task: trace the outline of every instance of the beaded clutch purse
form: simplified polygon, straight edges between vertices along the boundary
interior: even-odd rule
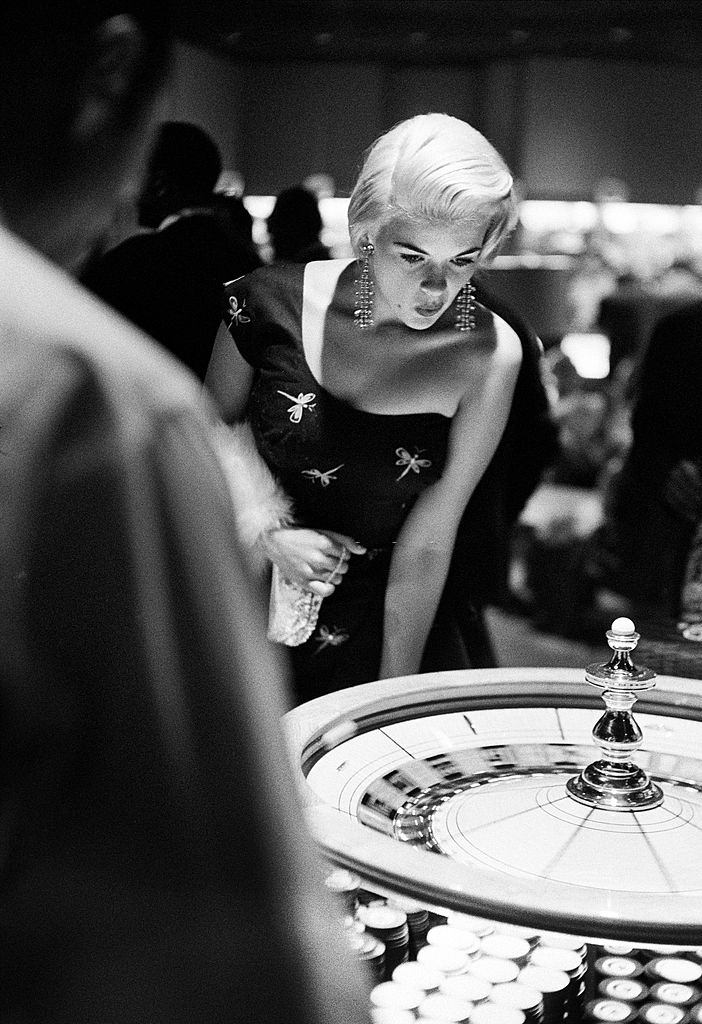
[[[314,631],[323,598],[307,591],[283,577],[277,566],[273,565],[272,570],[269,610],[268,639],[289,646],[297,646],[305,642]]]

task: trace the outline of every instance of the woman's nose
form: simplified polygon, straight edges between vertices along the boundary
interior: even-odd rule
[[[445,275],[439,271],[428,271],[424,276],[421,283],[422,289],[429,292],[441,293],[445,291],[447,287],[447,283]]]

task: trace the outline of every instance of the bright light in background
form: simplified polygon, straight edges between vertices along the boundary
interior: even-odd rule
[[[524,200],[520,205],[520,220],[525,230],[535,236],[559,232],[582,235],[594,228],[600,216],[605,228],[617,235],[643,233],[666,237],[682,232],[694,236],[702,235],[702,205],[666,206],[655,204],[637,204],[612,201],[602,203],[599,208],[592,202],[577,201]],[[325,197],[320,200],[320,211],[323,221],[322,239],[336,257],[343,257],[352,255],[348,237],[347,217],[348,197]],[[268,242],[265,221],[272,211],[276,197],[269,195],[244,195],[241,199],[254,220],[253,237],[256,244],[265,246]],[[506,269],[510,264],[524,266],[533,260],[533,266],[546,266],[549,260],[570,258],[569,254],[547,255],[540,252],[531,255],[526,252],[514,257],[498,256]]]
[[[325,197],[318,202],[323,223],[322,240],[331,250],[334,257],[343,257],[351,255],[347,218],[348,198],[338,197]],[[254,243],[264,248],[269,242],[266,221],[273,209],[277,196],[263,195],[244,195],[243,202],[253,219],[252,235]]]
[[[252,230],[252,239],[255,245],[263,249],[269,244],[269,240],[266,221],[274,207],[276,196],[252,195],[244,195],[242,200],[245,207],[253,219]]]
[[[679,229],[681,212],[679,207],[653,204],[642,204],[612,202],[604,204],[601,208],[603,225],[614,233],[626,234],[637,231],[644,231],[656,234],[673,234]]]
[[[597,333],[572,333],[564,336],[560,344],[561,351],[570,361],[580,377],[586,379],[603,379],[608,376],[610,368],[610,342],[606,335]]]
[[[560,230],[580,232],[590,230],[597,222],[597,212],[593,203],[585,201],[571,202],[567,201],[525,200],[519,205],[519,219],[526,230],[535,233]]]
[[[702,205],[695,206],[689,205],[682,208],[681,217],[681,224],[685,229],[702,233]]]
[[[244,205],[253,218],[265,220],[269,216],[273,209],[275,203],[276,197],[272,195],[245,195],[243,198]]]
[[[323,222],[322,241],[329,247],[334,257],[343,258],[352,255],[348,226],[348,198],[340,197],[326,197],[319,200],[319,206]]]

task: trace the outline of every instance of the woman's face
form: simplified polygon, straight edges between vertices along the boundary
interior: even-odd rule
[[[377,324],[387,321],[399,321],[410,328],[423,330],[433,325],[453,301],[461,287],[469,281],[475,271],[487,226],[482,217],[475,222],[447,223],[441,224],[415,220],[403,215],[398,215],[381,227],[371,240],[375,250],[372,257],[372,275],[374,282],[374,319]]]

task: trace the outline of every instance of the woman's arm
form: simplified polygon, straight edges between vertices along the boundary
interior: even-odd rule
[[[289,521],[292,515],[291,507],[284,506],[282,491],[278,491],[275,480],[253,445],[253,439],[244,441],[240,438],[232,449],[231,439],[223,435],[218,446],[237,507],[240,526],[240,538],[250,552],[256,552],[256,562],[262,556],[279,567],[285,576],[300,586],[322,597],[330,596],[348,569],[348,553],[361,554],[367,550],[352,538],[332,531],[323,532],[292,527]],[[226,326],[223,322],[217,334],[204,383],[225,423],[233,424],[243,419],[253,379],[253,369],[242,357]]]
[[[253,368],[245,361],[224,322],[222,322],[216,336],[204,383],[205,387],[212,397],[223,420],[230,424],[243,418],[253,379]]]
[[[517,336],[504,322],[498,322],[498,340],[495,350],[486,360],[478,381],[472,379],[471,387],[462,400],[452,422],[446,466],[439,481],[419,496],[400,533],[393,554],[385,600],[384,635],[380,677],[386,678],[417,673],[447,577],[459,523],[468,501],[494,454],[506,424],[521,359],[521,345]]]

